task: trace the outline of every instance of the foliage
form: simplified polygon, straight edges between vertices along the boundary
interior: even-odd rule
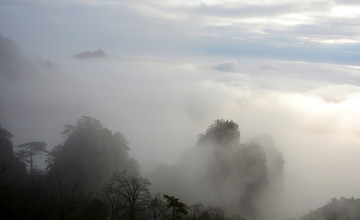
[[[213,124],[209,126],[205,133],[200,135],[195,147],[188,150],[184,153],[176,165],[167,167],[161,166],[156,172],[154,180],[154,185],[159,190],[163,190],[170,193],[181,195],[181,198],[188,201],[205,201],[211,205],[221,206],[232,213],[251,218],[257,219],[259,211],[258,207],[261,197],[269,188],[269,181],[268,173],[270,169],[267,163],[267,156],[263,147],[254,143],[244,144],[240,144],[240,137],[239,126],[231,120],[216,120]],[[276,168],[282,170],[282,166]]]
[[[129,156],[129,150],[128,143],[122,134],[117,132],[113,133],[104,127],[98,120],[88,117],[83,117],[77,121],[76,126],[66,125],[65,133],[68,134],[68,138],[63,145],[59,145],[50,152],[48,162],[49,172],[48,177],[55,183],[61,180],[64,187],[71,188],[73,184],[80,185],[86,191],[93,194],[95,196],[100,195],[104,186],[115,172],[121,172],[126,171],[131,174],[136,175],[138,170],[137,163],[134,159]]]
[[[201,134],[199,135],[198,146],[203,146],[206,144],[214,144],[218,146],[222,146],[224,147],[229,145],[233,142],[235,144],[239,142],[240,134],[238,130],[238,125],[232,121],[230,120],[226,120],[220,119],[215,121],[212,125],[210,125],[205,134]]]
[[[13,136],[10,132],[5,129],[1,127],[0,128],[0,186],[5,185],[10,185],[8,184],[14,185],[21,184],[26,178],[26,170],[24,164],[14,157],[13,152],[13,145],[11,139]]]
[[[63,146],[64,145],[59,145],[55,146],[51,151],[46,151],[47,155],[46,164],[47,162],[47,169],[50,169],[53,165],[55,161],[55,160],[61,153]]]
[[[0,187],[0,219],[17,219],[21,220],[34,219],[56,219],[56,200],[42,188],[39,186],[29,186],[20,188],[10,187]]]
[[[1,127],[0,128],[0,137],[8,139],[11,139],[13,136],[14,135],[5,129]]]
[[[64,125],[65,129],[63,132],[60,133],[63,135],[67,135],[68,138],[71,136],[73,131],[74,131],[75,127],[71,125]]]
[[[165,193],[164,197],[167,201],[167,205],[172,211],[172,219],[181,219],[182,214],[183,215],[187,215],[188,211],[186,209],[186,205],[183,203],[179,201],[179,199],[173,196],[170,196],[166,194]]]
[[[168,219],[170,218],[172,213],[170,213],[170,211],[164,197],[159,193],[157,195],[153,196],[153,197],[150,202],[149,207],[150,208],[148,216],[149,215],[154,220],[163,220]]]
[[[114,174],[109,183],[105,188],[105,197],[107,200],[111,210],[111,219],[128,219],[133,220],[138,218],[136,217],[143,215],[145,211],[148,207],[151,200],[151,197],[149,191],[150,181],[142,177],[128,176],[124,174]]]
[[[18,148],[20,148],[16,153],[17,158],[18,158],[21,160],[30,164],[30,175],[33,176],[34,172],[33,164],[33,160],[35,155],[38,155],[43,152],[46,152],[46,143],[44,142],[37,141],[35,142],[30,142],[19,145]]]
[[[312,211],[300,218],[301,220],[324,219],[338,220],[345,219],[360,219],[360,199],[349,198],[349,199],[343,197],[339,199],[335,198],[331,199],[327,204],[313,211]]]
[[[240,216],[227,217],[223,208],[197,204],[189,206],[180,200],[184,199],[183,194],[194,192],[190,185],[185,185],[178,198],[168,194],[157,194],[153,196],[150,193],[150,180],[139,176],[137,162],[129,156],[129,144],[124,136],[118,132],[114,133],[102,125],[98,120],[88,117],[83,117],[77,121],[75,126],[65,125],[65,129],[62,133],[66,140],[49,151],[46,150],[44,142],[32,142],[19,145],[17,155],[24,161],[30,164],[31,178],[22,177],[23,186],[9,185],[0,185],[0,219],[7,219],[94,219],[98,220],[102,219],[157,220],[173,220],[177,219],[190,220],[210,220],[245,219]],[[266,158],[263,148],[255,144],[239,144],[240,134],[237,123],[227,120],[217,120],[200,136],[196,148],[202,157],[197,157],[194,152],[192,159],[203,159],[205,166],[199,168],[192,166],[200,161],[181,159],[187,162],[174,175],[179,174],[176,180],[181,180],[182,172],[196,170],[203,173],[194,173],[196,177],[202,177],[194,181],[202,188],[195,194],[200,196],[197,201],[207,201],[205,192],[210,192],[217,199],[228,199],[227,210],[236,210],[248,216],[254,216],[256,196],[268,185]],[[0,139],[1,149],[6,149],[7,155],[0,155],[0,158],[11,158],[19,163],[12,155],[11,133],[1,128],[0,133]],[[32,165],[37,161],[35,156],[43,152],[47,153],[48,173],[39,173]],[[0,166],[0,177],[5,177],[8,170],[5,166],[3,172]]]
[[[92,220],[103,220],[108,218],[109,216],[109,209],[106,203],[102,200],[98,198],[95,198],[88,203],[85,210],[84,211],[84,215],[85,219]]]
[[[6,158],[11,157],[13,152],[11,139],[13,136],[10,132],[5,129],[1,127],[0,128],[0,159],[3,160]]]

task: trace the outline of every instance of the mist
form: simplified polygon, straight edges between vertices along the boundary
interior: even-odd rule
[[[176,164],[183,152],[195,146],[198,134],[202,133],[216,119],[230,119],[238,123],[241,134],[241,142],[246,143],[263,134],[269,134],[285,159],[282,205],[285,216],[299,216],[333,198],[343,196],[357,196],[360,178],[356,173],[356,168],[360,165],[357,159],[359,134],[358,129],[360,90],[357,84],[359,68],[355,66],[260,59],[237,59],[227,60],[221,57],[207,61],[205,57],[183,58],[111,57],[102,59],[76,60],[69,58],[52,60],[53,66],[47,67],[35,62],[30,58],[19,55],[18,59],[23,59],[28,68],[15,76],[7,76],[9,71],[2,69],[1,92],[1,124],[16,135],[14,141],[16,145],[33,139],[45,141],[50,146],[54,146],[62,141],[59,135],[64,124],[70,124],[84,114],[98,119],[111,129],[121,131],[129,141],[131,149],[131,155],[138,160],[143,173],[146,175],[160,164]],[[313,81],[325,74],[327,79]]]
[[[356,12],[346,17],[340,9],[348,6],[349,2],[336,1],[340,6],[334,15],[326,18],[313,17],[305,19],[284,15],[286,9],[304,13],[314,3],[310,0],[307,5],[289,4],[284,7],[256,6],[229,4],[236,8],[221,7],[215,2],[202,5],[195,3],[158,3],[153,1],[128,4],[108,2],[103,5],[96,1],[86,4],[81,1],[68,1],[52,6],[42,1],[26,4],[22,1],[11,2],[6,1],[0,5],[0,79],[0,125],[13,134],[13,146],[36,140],[46,142],[49,150],[67,141],[67,137],[61,134],[65,125],[76,125],[76,121],[85,115],[99,120],[106,129],[123,134],[128,143],[130,157],[137,161],[140,175],[152,180],[151,192],[173,195],[190,204],[202,202],[207,205],[220,206],[228,213],[243,215],[250,219],[270,217],[276,219],[298,218],[336,198],[359,198],[360,177],[358,173],[360,149],[359,144],[360,132],[360,68],[358,64],[357,33],[344,30],[338,35],[331,32],[340,22],[350,30],[355,24]],[[208,174],[210,163],[216,163],[209,142],[205,151],[199,150],[201,135],[206,135],[208,129],[218,118],[236,123],[239,137],[231,154],[256,145],[264,155],[264,168],[268,185],[260,187],[256,193],[258,200],[254,201],[257,218],[237,201],[247,192],[236,188],[244,182],[233,176],[239,175],[257,183],[240,170],[241,165],[233,165],[237,159],[222,155],[222,164],[234,173],[218,188],[211,184],[202,186],[207,178],[220,176]],[[278,178],[272,166],[275,155],[281,155],[284,162]],[[45,158],[40,158],[36,166],[45,170]],[[268,28],[255,18],[270,19]],[[77,59],[72,56],[91,53],[90,57]],[[235,16],[242,7],[248,12],[239,17]],[[31,20],[23,19],[32,13],[36,14]],[[290,18],[291,25],[279,22]],[[106,55],[99,56],[93,55],[99,50]],[[94,19],[94,14],[98,14],[99,20]],[[33,30],[21,28],[27,25]],[[345,19],[336,23],[336,18]]]

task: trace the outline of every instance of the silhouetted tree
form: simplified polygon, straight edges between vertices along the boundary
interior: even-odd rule
[[[63,147],[63,145],[59,145],[55,146],[51,151],[46,151],[47,155],[46,164],[47,162],[47,169],[50,169],[54,163],[56,158],[60,155]]]
[[[46,152],[46,147],[45,149],[46,144],[45,142],[41,142],[37,141],[38,142],[30,142],[19,145],[18,148],[20,148],[20,150],[18,150],[16,154],[19,159],[26,162],[30,164],[30,174],[32,177],[34,172],[33,165],[33,157],[43,152]]]
[[[230,146],[235,144],[236,145],[239,143],[240,133],[238,130],[238,125],[232,121],[230,120],[226,120],[220,119],[218,120],[217,120],[211,125],[209,127],[206,131],[205,134],[200,134],[199,137],[198,142],[198,146],[212,145],[216,144],[215,145],[219,147],[223,147]]]
[[[154,196],[151,200],[150,205],[150,212],[149,216],[151,216],[151,219],[156,220],[163,220],[168,219],[170,218],[172,213],[169,213],[169,209],[166,202],[164,197],[159,193],[158,194]]]
[[[108,129],[103,127],[101,123],[97,120],[89,117],[82,117],[77,122],[69,137],[64,144],[55,148],[50,152],[48,157],[49,171],[48,177],[56,183],[60,178],[64,188],[71,188],[74,184],[82,186],[86,192],[95,196],[99,196],[102,192],[104,186],[115,172],[121,172],[125,171],[132,175],[137,175],[138,166],[136,161],[129,156],[129,149],[128,144],[123,135],[117,132],[113,133]]]
[[[95,129],[99,130],[103,129],[103,126],[99,120],[86,116],[82,116],[77,122],[76,129]]]
[[[84,218],[88,220],[104,220],[108,218],[109,216],[109,209],[106,203],[102,200],[98,198],[95,198],[88,203],[85,210],[84,211]]]
[[[188,211],[187,211],[185,203],[180,202],[179,199],[173,196],[170,196],[166,194],[165,193],[164,197],[167,201],[167,205],[172,211],[172,220],[177,219],[181,219],[182,214],[183,215],[187,215]]]
[[[7,158],[12,156],[13,154],[12,144],[11,139],[13,136],[10,132],[5,129],[1,127],[0,128],[0,158],[1,160],[5,160]],[[2,164],[2,166],[6,167],[8,165]]]
[[[6,171],[6,169],[8,169],[10,165],[8,161],[12,156],[13,152],[12,151],[12,144],[11,139],[13,136],[10,132],[5,129],[1,127],[0,128],[0,175]]]
[[[204,205],[202,204],[195,204],[188,207],[188,210],[189,212],[186,218],[186,220],[224,220],[225,218],[225,211],[219,207],[214,207],[210,206],[204,207]]]
[[[4,138],[11,139],[13,136],[13,134],[12,134],[8,131],[5,129],[1,127],[0,128],[0,136]]]
[[[188,214],[186,219],[189,220],[194,220],[198,219],[203,212],[204,208],[204,206],[205,205],[197,203],[199,204],[194,204],[188,207]]]
[[[11,139],[13,136],[10,132],[5,129],[1,127],[0,128],[0,185],[6,184],[4,185],[13,184],[18,184],[24,182],[24,178],[25,180],[27,175],[26,172],[25,165],[16,158],[14,157],[13,152],[13,145]]]
[[[149,204],[151,200],[151,197],[149,191],[150,181],[142,177],[128,176],[124,174],[114,174],[109,183],[105,188],[104,192],[110,206],[111,210],[111,219],[124,219],[135,220],[137,216],[142,215],[145,210],[149,208]]]
[[[75,128],[74,126],[70,125],[64,125],[65,129],[62,133],[61,131],[61,134],[66,135],[67,135],[68,139],[70,137]]]
[[[210,206],[205,209],[205,210],[208,214],[211,220],[221,220],[225,219],[225,211],[222,209],[218,207],[212,207]]]

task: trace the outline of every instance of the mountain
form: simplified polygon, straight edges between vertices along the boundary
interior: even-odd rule
[[[95,51],[87,51],[74,55],[73,58],[82,59],[90,58],[94,58],[98,57],[98,58],[102,57],[106,57],[107,55],[102,51],[104,50],[99,49]]]
[[[320,219],[339,220],[343,220],[360,219],[360,199],[356,199],[352,198],[348,199],[343,197],[339,199],[334,198],[328,203],[324,206],[319,208],[314,211],[311,211],[300,219],[301,220],[315,220]]]
[[[270,138],[262,138],[260,146],[257,142],[246,144],[240,143],[240,133],[238,124],[228,120],[216,120],[204,133],[200,135],[197,142],[194,147],[190,148],[184,152],[177,163],[170,165],[162,165],[157,168],[151,177],[154,192],[161,191],[177,196],[187,203],[196,203],[200,201],[213,206],[220,206],[228,213],[232,215],[239,215],[251,219],[275,219],[269,217],[269,211],[264,209],[265,205],[269,209],[273,209],[273,205],[267,203],[267,196],[273,198],[277,197],[271,193],[275,192],[274,184],[280,185],[282,178],[284,160],[281,154],[275,146],[267,147],[273,144]]]
[[[16,77],[24,73],[26,73],[33,69],[33,67],[22,58],[20,51],[16,44],[11,40],[0,35],[0,77]]]
[[[0,183],[1,187],[12,186],[23,183],[27,175],[26,172],[25,165],[16,158],[14,157],[13,148],[13,144],[11,140],[13,135],[5,129],[0,126]]]

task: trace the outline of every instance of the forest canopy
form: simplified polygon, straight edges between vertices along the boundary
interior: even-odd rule
[[[31,141],[14,147],[11,140],[14,136],[4,128],[0,128],[0,197],[0,218],[5,219],[125,219],[133,220],[148,219],[158,220],[175,219],[193,220],[200,219],[220,220],[231,219],[243,220],[248,219],[276,219],[269,210],[281,189],[284,165],[284,159],[269,136],[263,136],[245,144],[240,142],[239,126],[231,120],[217,120],[207,128],[205,132],[198,137],[198,141],[179,158],[178,162],[172,165],[161,165],[146,177],[140,175],[140,168],[136,160],[130,156],[130,146],[124,135],[119,132],[113,132],[105,127],[96,119],[84,116],[74,125],[65,125],[61,135],[66,138],[64,142],[50,149],[45,142]],[[358,199],[334,199],[325,206],[303,216],[301,220],[357,216]],[[40,159],[39,154],[46,155],[47,168],[35,167],[32,163]]]
[[[43,216],[59,219],[80,219],[92,213],[90,218],[97,219],[111,218],[116,219],[224,219],[227,215],[247,217],[251,219],[257,216],[259,211],[256,205],[261,199],[262,194],[271,184],[267,175],[269,169],[266,164],[266,155],[264,150],[261,146],[254,144],[248,145],[240,144],[240,134],[237,124],[232,121],[224,120],[218,120],[207,129],[205,133],[200,135],[197,143],[184,154],[175,165],[168,168],[166,172],[158,168],[149,179],[140,176],[140,168],[136,160],[130,156],[129,143],[121,132],[113,132],[102,125],[100,121],[93,118],[84,116],[78,120],[75,125],[65,125],[61,135],[66,138],[63,143],[50,149],[43,141],[32,141],[19,145],[14,150],[11,142],[12,134],[1,127],[1,135],[0,139],[2,154],[1,167],[3,171],[0,175],[2,184],[12,190],[0,191],[5,198],[12,198],[6,202],[1,202],[4,217],[21,218],[23,214],[33,218]],[[36,192],[37,201],[32,209],[19,209],[15,211],[12,207],[17,207],[22,203],[33,202],[31,196]],[[40,168],[33,165],[35,161],[40,159],[39,154],[46,155],[47,168],[40,172]],[[12,196],[16,193],[20,193],[21,199],[16,201]],[[279,166],[277,172],[281,173],[282,166]],[[46,202],[47,211],[42,209]],[[24,166],[28,166],[28,175]],[[18,181],[18,186],[11,183]],[[283,161],[279,156],[278,160]]]

